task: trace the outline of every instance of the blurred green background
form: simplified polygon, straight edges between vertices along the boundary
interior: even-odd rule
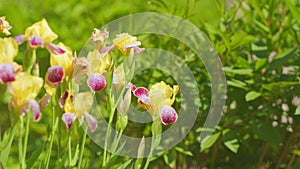
[[[56,42],[61,41],[78,52],[88,39],[94,27],[98,28],[120,17],[130,14],[149,11],[161,12],[175,15],[188,20],[197,26],[208,36],[218,53],[223,64],[227,80],[227,100],[224,115],[214,135],[204,143],[199,144],[198,137],[210,105],[210,81],[203,65],[190,49],[172,39],[159,36],[144,37],[141,39],[143,47],[157,47],[171,51],[178,55],[190,66],[198,82],[201,96],[200,111],[196,125],[185,139],[176,147],[153,160],[149,168],[222,168],[226,169],[237,168],[259,168],[263,169],[272,168],[300,168],[300,146],[299,141],[300,117],[300,87],[299,83],[300,57],[299,47],[300,43],[300,2],[296,0],[224,0],[178,0],[174,1],[162,0],[137,1],[131,0],[123,1],[119,0],[101,1],[83,0],[79,2],[69,0],[59,1],[0,0],[0,16],[5,16],[13,27],[11,31],[13,35],[23,34],[26,28],[35,22],[45,18],[54,32],[60,36]],[[38,124],[32,124],[34,133],[30,135],[30,140],[34,140],[28,150],[31,155],[37,146],[41,146],[46,137],[47,120],[43,120]],[[85,155],[87,168],[99,168],[100,164],[97,160],[100,158],[102,150],[89,140]],[[0,118],[1,135],[9,127],[7,107],[6,108],[7,99],[2,99],[0,112],[4,115]],[[153,77],[146,73],[141,78],[140,87],[165,76]],[[49,56],[44,51],[45,58],[40,60],[42,73],[47,69]],[[116,168],[129,159],[120,156],[110,167]],[[9,158],[11,164],[18,159]],[[56,162],[52,161],[51,166],[56,168]],[[40,132],[38,128],[45,129]]]

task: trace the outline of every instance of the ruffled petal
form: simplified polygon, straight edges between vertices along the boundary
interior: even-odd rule
[[[62,115],[62,119],[65,124],[67,130],[69,130],[69,129],[72,125],[76,118],[76,115],[72,113],[68,112],[67,112]]]
[[[85,118],[87,122],[89,128],[91,132],[93,132],[97,129],[98,125],[98,123],[95,117],[94,117],[88,113],[85,113]]]
[[[178,118],[178,116],[175,110],[175,109],[170,106],[165,106],[165,105],[161,107],[160,110],[160,114],[161,122],[165,125],[171,124],[176,122]]]

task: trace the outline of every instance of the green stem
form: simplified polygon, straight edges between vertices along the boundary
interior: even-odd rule
[[[69,130],[68,135],[68,157],[69,167],[71,164],[72,160],[71,147],[71,133]]]
[[[147,169],[148,168],[151,161],[150,158],[152,155],[153,151],[155,147],[153,146],[154,144],[155,138],[157,137],[153,136],[152,137],[151,142],[151,146],[150,150],[149,155],[146,160],[146,162],[144,168],[145,169]]]
[[[82,158],[83,160],[83,155],[85,147],[86,137],[87,133],[86,135],[86,131],[84,128],[84,133],[82,143],[80,152],[80,156],[78,166],[78,168],[81,168]]]
[[[52,116],[52,131],[50,137],[50,142],[49,149],[47,153],[46,165],[46,169],[48,169],[51,156],[52,148],[53,143],[55,134],[57,129],[58,123],[58,116],[55,121],[54,118],[55,120],[55,117],[54,109],[53,107]]]
[[[107,159],[107,153],[106,149],[107,151],[108,138],[110,137],[111,131],[110,127],[113,120],[115,110],[114,109],[114,104],[112,99],[112,95],[111,88],[109,88],[108,91],[108,102],[110,109],[110,115],[108,124],[108,128],[106,133],[105,142],[104,149],[103,160],[102,167],[104,167],[106,163]]]
[[[36,61],[36,49],[32,48],[28,43],[26,52],[25,57],[25,59],[24,57],[23,62],[24,69],[26,72],[31,73],[34,65]]]
[[[22,157],[23,143],[22,137],[23,133],[24,120],[22,115],[20,115],[20,128],[19,139],[18,143],[19,149],[19,156],[20,168],[22,168]]]
[[[26,126],[25,130],[24,143],[23,148],[22,163],[22,169],[25,169],[26,167],[26,155],[27,147],[29,132],[30,116],[29,112],[28,114],[27,112],[26,119]]]

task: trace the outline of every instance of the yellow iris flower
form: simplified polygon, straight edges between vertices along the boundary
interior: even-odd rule
[[[65,75],[66,78],[71,78],[73,71],[74,68],[73,63],[73,56],[71,48],[70,48],[66,46],[62,43],[60,42],[57,46],[65,51],[63,54],[57,54],[51,53],[50,58],[50,65],[53,66],[58,66],[58,65],[62,66],[64,71]],[[66,79],[68,80],[70,79]]]
[[[70,128],[74,121],[84,115],[89,127],[92,132],[96,130],[98,124],[96,120],[93,116],[88,113],[90,110],[93,104],[93,99],[94,101],[92,94],[89,92],[82,92],[84,93],[79,93],[73,98],[72,94],[70,93],[67,98],[66,97],[65,103],[63,106],[64,112],[65,112],[62,118],[68,130]]]
[[[26,29],[25,34],[26,38],[29,39],[32,35],[41,37],[46,45],[50,43],[58,37],[51,29],[48,24],[46,20],[44,19],[43,19],[40,21],[35,23],[31,26]]]
[[[173,89],[169,84],[168,86],[165,82],[161,81],[160,83],[157,83],[151,86],[149,93],[150,100],[151,104],[149,111],[154,113],[160,111],[161,106],[165,105],[170,106],[174,103],[175,99],[175,97],[177,94],[179,90],[179,86],[177,85],[173,86]]]
[[[137,37],[129,35],[128,33],[121,33],[123,34],[118,34],[116,39],[113,40],[113,45],[117,48],[123,53],[121,54],[127,55],[125,56],[129,55],[130,51],[130,48],[126,48],[127,43],[128,44],[131,44],[135,42],[137,42]]]
[[[93,50],[93,51],[88,53],[87,58],[89,62],[89,72],[94,73],[103,74],[104,70],[108,68],[111,64],[111,59],[109,54],[108,53],[100,54],[98,50]]]
[[[10,105],[18,111],[23,111],[22,109],[26,108],[28,105],[30,100],[34,100],[39,93],[43,85],[43,79],[39,77],[33,76],[26,72],[21,72],[16,75],[16,79],[10,85],[9,90],[12,95],[12,99]]]

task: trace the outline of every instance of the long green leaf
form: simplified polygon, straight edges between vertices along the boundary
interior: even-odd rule
[[[6,166],[8,159],[10,151],[11,146],[13,141],[13,139],[18,127],[16,124],[12,129],[7,132],[7,138],[8,136],[7,143],[5,143],[5,147],[0,151],[0,161],[5,169],[6,167]],[[1,143],[2,145],[2,142]]]
[[[292,14],[298,23],[299,25],[300,23],[300,12],[298,8],[297,10],[297,7],[289,0],[285,0],[286,5],[288,6],[291,11]]]

